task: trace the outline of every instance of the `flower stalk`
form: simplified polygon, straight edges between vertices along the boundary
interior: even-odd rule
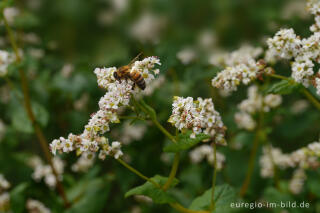
[[[211,200],[210,211],[213,211],[215,207],[214,195],[215,191],[215,187],[217,172],[217,164],[216,149],[216,144],[217,143],[213,142],[213,146],[214,158],[214,169],[212,181],[212,191]]]
[[[70,204],[67,199],[63,186],[59,180],[57,172],[53,164],[51,155],[49,149],[47,140],[46,140],[44,135],[40,126],[37,122],[34,114],[32,110],[29,92],[28,80],[23,69],[19,68],[19,73],[21,80],[21,85],[23,94],[24,102],[24,106],[27,113],[28,117],[32,124],[41,147],[46,159],[49,163],[52,169],[52,171],[57,181],[57,188],[59,193],[63,200],[64,204],[66,208],[70,207]],[[10,42],[15,54],[17,63],[21,63],[22,60],[18,49],[17,43],[15,39],[12,31],[4,15],[3,14],[3,18],[6,30],[8,34]]]

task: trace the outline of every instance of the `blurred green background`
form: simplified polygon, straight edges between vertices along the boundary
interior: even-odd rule
[[[293,27],[298,34],[304,36],[310,35],[308,28],[314,20],[304,10],[304,0],[120,0],[16,0],[11,5],[19,11],[12,24],[24,55],[23,66],[29,79],[31,97],[38,119],[49,141],[72,132],[76,134],[81,133],[91,114],[98,109],[98,100],[105,92],[98,88],[93,70],[97,67],[120,66],[126,64],[141,51],[146,56],[156,55],[160,57],[162,64],[160,70],[166,82],[150,96],[145,97],[145,101],[155,108],[161,121],[171,132],[175,130],[166,122],[170,114],[173,95],[212,98],[228,129],[227,134],[228,147],[219,147],[219,151],[225,154],[226,158],[225,166],[218,175],[217,184],[227,183],[238,190],[244,179],[254,133],[238,129],[233,117],[239,103],[247,96],[246,87],[242,87],[230,97],[222,98],[211,85],[211,80],[220,69],[209,63],[210,57],[222,50],[231,51],[237,49],[243,44],[265,47],[265,39],[274,35],[277,30],[284,27]],[[40,200],[54,212],[63,212],[63,206],[56,192],[47,188],[43,182],[34,182],[31,177],[33,171],[24,163],[33,154],[43,156],[30,123],[18,98],[21,94],[17,68],[12,66],[9,71],[9,76],[16,89],[9,89],[5,80],[0,79],[0,117],[7,128],[0,142],[0,170],[11,183],[17,195],[14,200],[14,212],[24,212],[24,201],[30,197]],[[70,197],[78,195],[79,201],[67,212],[78,212],[92,213],[101,212],[120,213],[175,212],[168,206],[142,202],[132,197],[124,199],[125,191],[144,182],[109,157],[102,163],[99,159],[87,173],[74,173],[70,168],[77,158],[74,154],[61,156],[67,163],[63,181]],[[320,127],[319,123],[320,115],[311,105],[303,113],[294,113],[289,109],[296,101],[304,97],[298,94],[284,96],[283,106],[271,113],[267,119],[270,126],[269,140],[285,152],[290,152],[318,139]],[[311,209],[289,209],[288,212],[320,212],[320,194],[319,171],[310,171],[303,192],[298,195],[288,193],[287,186],[293,171],[280,171],[282,191],[275,189],[271,179],[260,178],[258,158],[246,201],[265,200],[269,201],[282,200],[311,201]],[[122,147],[133,166],[148,176],[157,174],[168,175],[173,156],[162,155],[162,148],[168,141],[153,125],[146,125],[147,130],[141,139]],[[187,153],[183,153],[181,166],[178,173],[179,185],[173,192],[181,203],[188,206],[192,200],[210,187],[212,168],[208,163],[192,164]],[[107,137],[117,140],[125,133],[122,125],[114,125]],[[0,48],[11,50],[3,25],[0,28]],[[283,62],[276,65],[280,73],[289,76],[289,66]],[[187,49],[192,58],[184,64],[179,58],[180,52]],[[281,212],[281,209],[256,209],[255,212]],[[26,185],[26,189],[19,191],[17,187]],[[249,209],[240,209],[241,213]],[[132,125],[139,125],[138,121]]]

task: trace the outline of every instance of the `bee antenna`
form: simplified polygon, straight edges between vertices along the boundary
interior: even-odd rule
[[[140,58],[139,57],[144,53],[142,52],[141,52],[128,64],[131,65],[136,61]]]

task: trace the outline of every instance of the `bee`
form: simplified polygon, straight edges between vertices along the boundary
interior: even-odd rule
[[[146,86],[145,80],[144,79],[139,71],[131,69],[134,62],[138,60],[138,59],[142,53],[139,53],[128,65],[122,66],[117,69],[118,70],[113,73],[115,79],[121,82],[121,79],[125,79],[125,80],[129,79],[133,81],[134,83],[134,84],[132,88],[133,90],[136,84],[140,89],[144,90]]]

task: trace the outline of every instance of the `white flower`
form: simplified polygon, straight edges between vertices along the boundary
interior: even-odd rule
[[[305,173],[304,169],[299,168],[295,170],[292,179],[290,181],[289,186],[289,190],[294,194],[298,194],[303,190],[304,184],[305,181],[307,177]]]
[[[320,77],[316,77],[314,81],[315,83],[316,90],[318,95],[320,95]],[[318,73],[320,73],[319,71]]]
[[[238,106],[238,107],[240,111],[235,114],[235,121],[237,124],[239,128],[243,128],[248,130],[252,130],[256,127],[256,123],[254,119],[253,120],[252,115],[262,110],[266,112],[270,111],[271,108],[274,108],[278,106],[282,103],[282,97],[279,95],[269,94],[265,96],[264,96],[258,92],[258,87],[254,85],[248,88],[248,99],[243,100]]]
[[[89,170],[92,166],[94,164],[95,158],[95,153],[91,152],[83,152],[76,162],[76,163],[72,165],[71,169],[75,172],[85,172]]]
[[[15,59],[14,55],[13,54],[6,51],[0,50],[0,77],[1,77],[5,76],[8,72],[7,67],[8,69],[9,64],[11,64]]]
[[[29,199],[28,198],[26,205],[26,207],[29,213],[51,213],[50,209],[47,208],[44,204],[37,200]]]
[[[12,25],[14,22],[14,20],[20,13],[19,9],[18,9],[14,7],[6,7],[3,12],[6,19],[9,25]]]
[[[4,191],[10,188],[10,183],[6,180],[2,174],[0,174],[0,194],[3,190]]]
[[[43,164],[42,160],[37,156],[32,156],[28,161],[28,165],[34,169],[32,176],[33,179],[38,182],[44,179],[44,181],[51,189],[55,188],[57,181],[55,175],[53,174],[51,166]],[[59,180],[62,180],[64,169],[65,164],[64,163],[59,157],[55,156],[52,160],[53,165],[57,173]]]
[[[155,15],[148,12],[146,12],[141,15],[132,25],[130,29],[130,33],[132,37],[144,43],[156,43],[159,41],[161,34],[162,29],[165,27],[165,22],[166,22],[164,18],[156,16]]]
[[[214,151],[212,147],[212,146],[205,144],[202,145],[197,147],[190,152],[189,156],[192,162],[196,164],[201,162],[203,159],[207,159],[208,163],[212,165],[214,165]],[[216,152],[217,168],[217,170],[221,170],[223,167],[225,160],[225,156],[222,154],[218,152]]]
[[[250,114],[243,112],[237,112],[235,115],[235,121],[239,128],[242,128],[248,130],[254,130],[255,126],[256,128],[256,123],[254,119],[252,118]]]
[[[107,149],[107,154],[114,157],[116,159],[117,159],[123,155],[122,151],[121,150],[121,143],[116,141],[114,142],[112,142],[112,143],[108,150]]]
[[[176,57],[180,60],[182,64],[186,65],[192,62],[196,57],[196,53],[194,49],[190,48],[187,48],[183,49],[177,53]]]
[[[0,196],[0,211],[3,212],[1,211],[6,212],[10,207],[10,194],[7,192],[3,192],[5,193],[1,193]]]
[[[175,126],[178,130],[183,131],[188,130],[192,130],[191,138],[193,138],[198,134],[202,132],[211,136],[214,141],[219,144],[226,145],[226,142],[224,138],[225,128],[220,115],[215,109],[213,104],[212,99],[205,99],[199,98],[195,101],[190,97],[184,98],[175,96],[172,106],[172,114],[168,121]]]

